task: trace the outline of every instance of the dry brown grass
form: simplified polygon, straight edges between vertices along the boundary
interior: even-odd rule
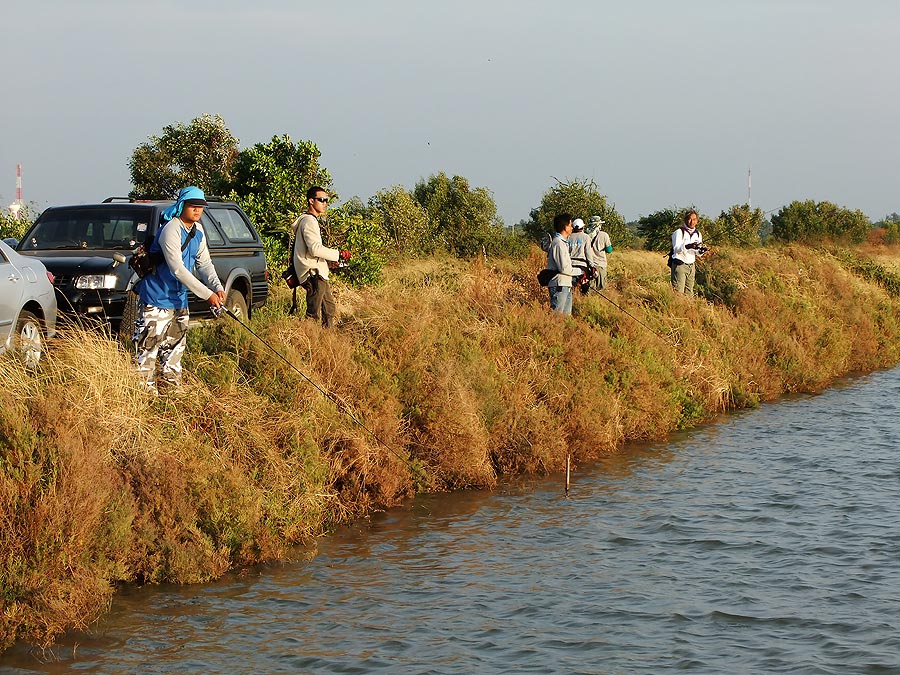
[[[900,360],[898,301],[824,252],[797,246],[722,252],[703,261],[703,287],[709,299],[681,297],[672,293],[663,255],[619,250],[610,258],[610,287],[600,296],[577,297],[574,319],[552,316],[534,277],[545,261],[536,248],[525,261],[421,260],[391,271],[384,286],[359,290],[337,285],[340,325],[333,331],[285,314],[287,294],[278,289],[269,307],[257,313],[251,327],[292,365],[287,364],[230,320],[190,331],[185,398],[149,399],[138,390],[127,353],[98,333],[71,330],[55,341],[39,373],[31,376],[5,357],[0,378],[0,649],[18,638],[44,644],[62,630],[86,624],[103,609],[117,581],[191,582],[214,578],[230,568],[284,555],[287,546],[309,541],[329,527],[397,503],[418,491],[494,486],[505,474],[560,471],[570,453],[577,463],[615,452],[624,442],[658,438],[731,408],[752,405],[787,392],[817,390],[843,374],[891,365]]]

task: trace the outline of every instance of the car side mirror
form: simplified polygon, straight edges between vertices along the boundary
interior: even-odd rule
[[[122,253],[118,252],[114,252],[112,255],[113,259],[112,267],[115,268],[119,264],[123,264],[127,262],[126,257]]]

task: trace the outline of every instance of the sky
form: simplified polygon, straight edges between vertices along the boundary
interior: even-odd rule
[[[171,123],[186,123],[204,113],[219,114],[244,148],[284,134],[317,144],[340,199],[367,198],[396,184],[408,188],[441,171],[490,190],[507,226],[526,219],[557,180],[592,179],[627,221],[670,207],[695,206],[708,217],[748,200],[748,171],[752,171],[751,205],[773,212],[795,200],[825,200],[866,213],[873,221],[900,209],[900,87],[900,3],[895,0],[480,0],[335,0],[313,3],[300,0],[77,0],[33,0],[0,4],[0,50],[5,95],[0,110],[0,204],[4,209],[15,197],[16,164],[22,164],[24,201],[36,207],[97,201],[132,189],[127,163],[134,149]]]

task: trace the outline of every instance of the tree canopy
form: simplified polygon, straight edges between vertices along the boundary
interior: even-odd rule
[[[368,206],[373,218],[379,225],[384,237],[390,244],[394,254],[416,255],[433,253],[436,243],[433,228],[427,211],[404,186],[397,185],[391,188],[381,190],[369,199]]]
[[[827,201],[819,202],[807,200],[795,201],[779,210],[772,218],[772,236],[778,240],[788,242],[817,243],[824,239],[854,243],[860,243],[865,239],[871,228],[871,223],[868,217],[860,210],[852,211]]]
[[[726,211],[722,211],[719,217],[709,225],[707,230],[701,230],[704,240],[714,245],[729,245],[745,247],[761,245],[761,232],[766,222],[764,213],[760,208],[753,209],[747,204],[733,206]]]
[[[497,247],[503,236],[503,227],[490,191],[483,187],[471,188],[467,179],[460,176],[449,177],[441,172],[416,184],[412,194],[429,216],[436,248],[441,248],[461,256],[480,254],[484,250],[494,253],[503,253]]]
[[[628,230],[624,219],[616,210],[614,205],[601,192],[593,179],[575,179],[567,181],[557,180],[557,184],[544,193],[539,206],[530,211],[530,221],[523,223],[524,230],[532,240],[538,241],[543,234],[553,231],[553,218],[560,213],[569,213],[575,218],[582,218],[586,224],[591,215],[599,215],[604,221],[603,229],[609,234],[614,246],[631,246],[633,237]]]
[[[289,239],[291,223],[307,209],[306,191],[315,184],[330,192],[332,188],[332,182],[329,172],[319,164],[321,153],[314,143],[307,141],[294,141],[286,134],[281,136],[275,136],[267,143],[258,143],[251,147],[240,151],[234,164],[229,196],[237,202],[264,234]]]
[[[237,154],[238,139],[233,136],[219,115],[202,114],[187,125],[179,122],[164,127],[160,136],[152,136],[135,149],[128,164],[134,189],[130,193],[131,198],[144,199],[161,199],[174,198],[180,189],[188,185],[195,185],[210,194],[221,194],[227,191],[232,179],[232,170]]]

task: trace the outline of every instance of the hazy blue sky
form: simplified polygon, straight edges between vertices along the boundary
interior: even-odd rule
[[[410,188],[420,179],[443,170],[490,189],[506,224],[524,219],[556,178],[593,178],[627,220],[670,206],[694,204],[711,217],[747,197],[747,168],[753,171],[753,204],[770,211],[797,199],[829,200],[877,218],[900,209],[900,89],[900,3],[896,0],[728,0],[506,1],[354,0],[311,3],[285,0],[216,1],[33,0],[0,5],[4,100],[0,110],[0,202],[5,207],[14,197],[16,163],[22,163],[25,201],[39,205],[86,202],[130,191],[127,162],[134,148],[172,122],[187,122],[205,112],[220,114],[244,148],[282,134],[317,143],[340,197],[367,197],[396,183]]]

